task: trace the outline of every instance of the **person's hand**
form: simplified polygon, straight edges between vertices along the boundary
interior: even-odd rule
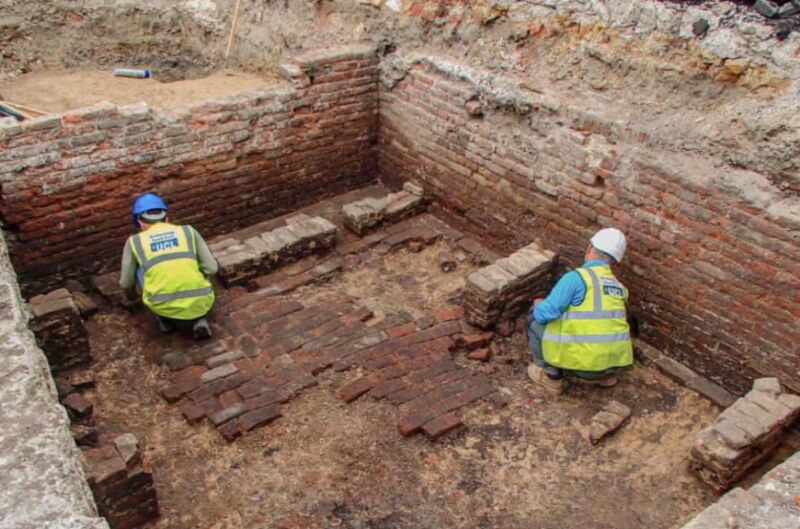
[[[531,304],[531,309],[534,309],[536,305],[540,302],[544,300],[544,298],[535,298],[532,305]]]

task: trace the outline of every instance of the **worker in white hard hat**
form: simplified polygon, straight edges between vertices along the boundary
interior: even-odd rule
[[[610,268],[621,261],[626,248],[625,236],[619,229],[605,228],[597,232],[590,240],[582,266],[565,274],[556,284],[546,298],[536,300],[528,317],[528,339],[534,362],[528,366],[528,375],[537,384],[557,395],[563,392],[566,375],[573,375],[576,380],[609,388],[617,383],[617,369],[632,365],[633,358],[631,338],[625,307],[629,292],[617,279]]]

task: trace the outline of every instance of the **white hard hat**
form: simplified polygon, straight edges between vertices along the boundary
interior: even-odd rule
[[[592,246],[596,249],[613,257],[615,261],[620,262],[625,252],[626,246],[626,240],[623,232],[615,228],[605,228],[598,231],[590,240]]]

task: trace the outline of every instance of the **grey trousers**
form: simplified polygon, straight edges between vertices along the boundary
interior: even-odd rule
[[[590,380],[602,378],[616,372],[617,368],[610,368],[603,371],[595,372],[563,369],[552,366],[546,363],[543,356],[541,344],[545,329],[545,325],[538,323],[529,316],[528,321],[528,331],[527,331],[529,346],[533,359],[534,364],[543,369],[550,379],[559,379],[566,375],[571,374],[579,378]]]

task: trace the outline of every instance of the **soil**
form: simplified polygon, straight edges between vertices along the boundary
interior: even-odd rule
[[[88,323],[95,364],[95,416],[102,438],[128,431],[138,436],[153,470],[163,515],[150,529],[273,527],[417,528],[444,527],[473,528],[511,527],[568,528],[669,528],[700,510],[714,498],[687,472],[687,457],[695,433],[715,418],[718,408],[648,367],[638,365],[623,374],[619,386],[609,389],[571,385],[563,397],[553,398],[526,380],[526,341],[520,333],[498,340],[499,350],[489,364],[472,363],[456,352],[458,363],[487,372],[507,405],[483,401],[461,414],[466,428],[433,443],[420,436],[404,438],[395,429],[397,407],[365,398],[348,405],[334,391],[356,375],[329,371],[318,376],[320,383],[285,405],[283,418],[228,445],[210,425],[188,425],[180,415],[180,407],[167,404],[156,392],[169,373],[156,362],[167,342],[156,332],[151,316],[106,309]],[[442,242],[418,253],[370,251],[327,284],[299,289],[289,296],[306,301],[339,293],[355,296],[376,313],[375,319],[396,312],[428,313],[457,302],[457,292],[472,267],[462,263],[455,273],[443,274],[435,264]],[[592,447],[580,434],[596,410],[611,398],[633,407],[631,421],[598,447]],[[235,297],[251,295],[240,289],[220,290],[217,311]]]
[[[177,105],[197,103],[229,94],[259,89],[274,82],[275,78],[268,75],[258,75],[234,70],[214,72],[209,74],[201,71],[165,70],[161,76],[155,71],[154,78],[146,79],[115,77],[110,68],[102,70],[97,69],[75,70],[45,70],[23,75],[11,81],[0,81],[0,93],[3,99],[21,104],[49,113],[58,113],[107,101],[117,104],[145,102],[152,107],[172,107]]]

